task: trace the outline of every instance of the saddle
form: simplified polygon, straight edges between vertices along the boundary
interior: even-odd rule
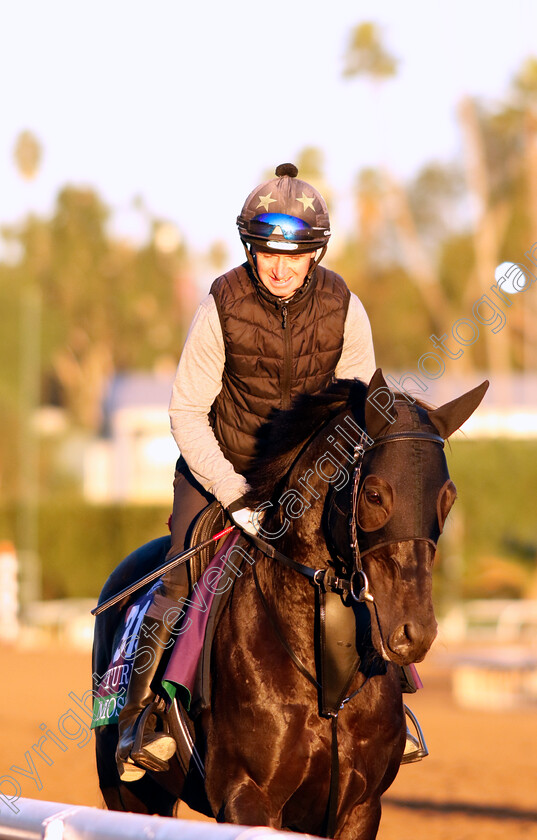
[[[230,524],[231,522],[225,510],[219,502],[215,500],[200,512],[193,526],[189,544],[185,549],[192,548],[207,540]],[[188,563],[188,569],[190,588],[199,580],[216,553],[222,546],[224,539],[224,538],[195,553]]]

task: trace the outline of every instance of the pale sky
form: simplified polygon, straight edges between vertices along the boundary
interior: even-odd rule
[[[245,198],[266,170],[295,157],[307,145],[324,151],[326,178],[336,191],[336,225],[350,225],[350,190],[360,168],[383,161],[402,177],[410,177],[428,160],[447,161],[461,155],[461,137],[456,118],[457,104],[464,93],[499,101],[507,94],[510,79],[527,56],[537,52],[537,4],[530,0],[361,0],[260,3],[237,0],[207,3],[176,0],[99,0],[89,3],[67,0],[18,0],[3,3],[0,12],[0,77],[3,81],[0,117],[0,225],[17,222],[28,210],[50,213],[58,189],[67,183],[93,186],[114,211],[115,229],[133,235],[142,232],[130,207],[133,196],[141,195],[154,215],[175,222],[191,247],[202,251],[215,239],[227,241],[233,261],[243,260],[234,222]],[[383,87],[378,102],[365,82],[342,80],[343,57],[351,28],[368,19],[382,25],[385,45],[400,59],[399,75]],[[43,165],[35,183],[21,182],[13,163],[13,147],[20,130],[31,129],[44,145]]]

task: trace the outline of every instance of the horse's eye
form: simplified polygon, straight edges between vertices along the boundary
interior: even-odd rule
[[[379,492],[375,490],[369,490],[369,488],[366,492],[366,496],[369,503],[376,505],[382,504],[382,500],[381,496]]]
[[[392,486],[384,479],[375,475],[370,475],[365,478],[359,497],[357,508],[357,520],[361,529],[366,532],[376,530],[383,526],[389,519],[393,509],[394,497]]]

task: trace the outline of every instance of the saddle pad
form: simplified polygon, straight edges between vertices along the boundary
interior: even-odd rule
[[[202,699],[203,691],[202,685],[203,667],[206,656],[204,649],[209,626],[212,640],[215,624],[215,614],[219,613],[232,588],[235,577],[241,576],[240,566],[245,558],[251,563],[252,561],[245,550],[236,545],[241,533],[236,532],[229,535],[224,543],[195,585],[186,604],[187,609],[162,682],[163,687],[172,701],[178,692],[182,703],[188,711]]]

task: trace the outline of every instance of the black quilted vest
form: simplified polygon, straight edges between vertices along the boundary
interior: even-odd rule
[[[308,284],[297,291],[290,302],[286,303],[270,294],[254,277],[247,262],[216,279],[210,288],[219,313],[225,348],[225,364],[221,391],[213,403],[210,415],[210,421],[223,453],[239,473],[244,472],[254,451],[256,431],[274,409],[287,408],[296,394],[320,392],[330,381],[342,352],[344,326],[351,294],[340,275],[318,266]]]

